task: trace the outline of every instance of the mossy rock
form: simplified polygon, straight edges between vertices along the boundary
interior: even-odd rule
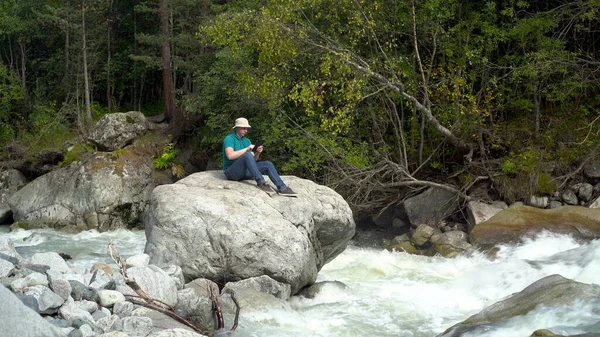
[[[492,246],[497,244],[516,241],[523,236],[545,230],[553,232],[572,235],[577,238],[593,240],[600,237],[600,209],[595,209],[576,206],[565,206],[553,209],[541,209],[523,205],[517,205],[501,211],[489,219],[475,226],[470,234],[470,242],[475,245]]]

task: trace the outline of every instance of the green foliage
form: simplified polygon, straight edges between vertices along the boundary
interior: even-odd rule
[[[539,173],[538,178],[536,186],[536,190],[537,194],[542,195],[551,195],[557,190],[557,186],[556,182],[554,182],[552,177],[549,174],[545,173]]]
[[[74,162],[78,162],[84,159],[84,154],[92,151],[93,147],[86,143],[76,143],[66,151],[63,161],[60,164],[61,167],[65,167],[69,165]]]
[[[158,157],[154,159],[153,163],[155,168],[159,170],[163,170],[171,167],[175,158],[179,152],[178,150],[174,148],[174,143],[168,143],[164,148],[162,154]]]

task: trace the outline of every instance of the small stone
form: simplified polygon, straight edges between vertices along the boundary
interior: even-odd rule
[[[125,296],[121,293],[117,291],[113,290],[100,290],[98,293],[99,298],[99,302],[102,306],[107,307],[113,307],[115,303],[123,301],[125,301]]]
[[[142,266],[146,266],[149,264],[150,258],[148,254],[139,254],[130,257],[126,259],[126,266],[127,268],[132,267]]]
[[[20,278],[13,280],[10,285],[11,290],[16,293],[20,293],[27,287],[27,283],[25,279],[23,278]]]
[[[49,282],[47,276],[43,274],[37,272],[33,272],[31,273],[25,277],[25,281],[26,281],[28,286],[36,286],[38,285],[47,286]]]
[[[121,317],[126,317],[130,316],[134,308],[134,306],[131,302],[125,301],[119,301],[121,302],[116,302],[113,307],[113,314],[119,315]]]
[[[3,259],[0,259],[0,278],[7,277],[11,275],[14,270],[15,266],[10,262],[7,261]]]
[[[90,313],[92,313],[98,310],[98,305],[96,302],[85,300],[81,300],[78,305],[81,309],[86,311]]]
[[[92,313],[92,317],[93,317],[95,321],[98,321],[100,319],[110,316],[111,314],[110,310],[106,308],[102,307],[102,308],[97,310]],[[119,302],[117,303],[122,303],[120,302]]]

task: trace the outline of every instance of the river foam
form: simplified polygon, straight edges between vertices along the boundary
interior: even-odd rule
[[[327,287],[313,299],[294,297],[285,305],[275,309],[242,310],[237,336],[279,336],[283,337],[324,336],[404,336],[427,337],[435,336],[488,306],[524,288],[545,276],[556,274],[584,283],[599,283],[597,276],[600,272],[600,240],[581,243],[568,236],[546,233],[527,238],[517,245],[500,245],[494,259],[480,252],[449,259],[441,257],[428,257],[350,246],[320,271],[317,281],[342,281],[348,288]],[[10,232],[6,234],[13,240],[18,251],[25,257],[44,251],[64,252],[73,256],[75,265],[88,268],[96,261],[110,262],[106,246],[111,240],[117,243],[121,254],[125,257],[143,252],[145,237],[143,232],[122,230],[105,233],[90,231],[74,234],[60,233],[48,230]],[[550,328],[556,334],[575,334],[599,330],[600,310],[599,306],[577,304],[552,308],[540,307],[525,315],[516,317],[485,331],[476,332],[471,336],[528,336],[537,329]]]

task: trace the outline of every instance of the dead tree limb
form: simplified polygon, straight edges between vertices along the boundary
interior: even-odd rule
[[[125,283],[133,289],[139,295],[125,295],[126,299],[132,303],[154,310],[163,314],[192,329],[195,332],[211,337],[216,337],[223,333],[218,330],[223,330],[224,326],[223,316],[220,303],[217,296],[210,287],[210,297],[212,304],[212,309],[219,319],[219,329],[214,333],[208,331],[178,314],[172,306],[160,300],[152,298],[138,285],[134,278],[128,277],[126,266],[126,261],[120,255],[114,243],[111,241],[109,244],[109,252],[111,257],[118,267],[120,272],[125,279]],[[231,296],[236,306],[236,312],[234,325],[228,332],[232,332],[237,328],[240,310],[239,303],[232,292]]]

